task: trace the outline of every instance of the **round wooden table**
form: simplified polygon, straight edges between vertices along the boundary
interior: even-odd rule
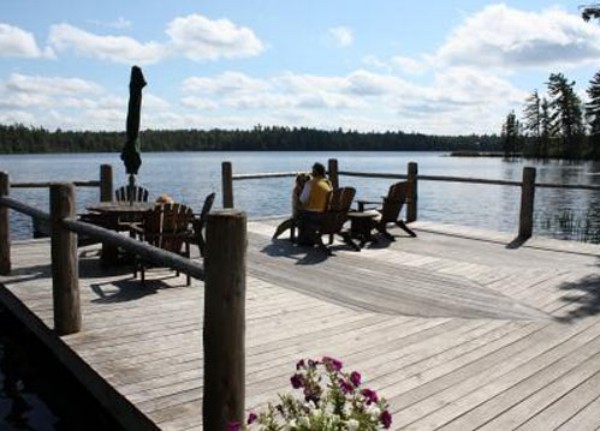
[[[376,211],[365,211],[361,212],[357,211],[347,213],[351,223],[350,231],[351,237],[359,240],[361,249],[368,242],[374,241],[374,238],[371,233],[373,226],[373,220],[380,214]]]

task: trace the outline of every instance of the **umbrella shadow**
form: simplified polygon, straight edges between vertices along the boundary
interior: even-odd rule
[[[274,239],[271,243],[262,248],[260,252],[272,257],[283,257],[295,260],[295,265],[312,265],[321,263],[327,260],[330,256],[322,250],[312,246],[297,245],[286,239]],[[332,252],[340,248],[347,247],[342,245],[330,247]]]
[[[561,298],[562,301],[570,305],[575,305],[576,307],[568,312],[565,316],[556,317],[556,320],[566,323],[571,323],[579,319],[600,314],[600,275],[589,275],[576,282],[571,282],[563,283],[558,287],[560,290],[572,292],[572,295],[566,295]]]

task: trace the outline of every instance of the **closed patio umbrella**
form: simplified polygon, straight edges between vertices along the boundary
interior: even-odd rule
[[[139,136],[141,103],[143,87],[147,84],[141,70],[138,66],[133,66],[131,70],[131,75],[129,87],[130,93],[126,126],[126,131],[127,139],[121,153],[121,157],[126,168],[126,172],[129,176],[129,187],[133,189],[135,186],[135,175],[137,175],[141,162]],[[130,193],[131,198],[135,193]]]

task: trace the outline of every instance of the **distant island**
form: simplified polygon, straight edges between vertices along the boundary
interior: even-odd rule
[[[145,130],[140,133],[141,150],[150,152],[155,151],[449,151],[457,151],[483,154],[502,151],[502,138],[497,135],[440,136],[398,131],[380,132],[365,132],[336,130],[329,131],[307,128],[267,127],[257,126],[250,130]],[[21,124],[0,125],[0,154],[33,153],[121,152],[125,140],[125,132],[106,132],[47,130],[43,128],[27,127]]]

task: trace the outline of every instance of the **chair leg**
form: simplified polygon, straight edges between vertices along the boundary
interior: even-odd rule
[[[272,239],[277,239],[285,230],[292,229],[294,224],[294,218],[289,218],[291,219],[287,219],[278,225]],[[293,231],[292,234],[293,236]]]
[[[339,234],[342,238],[345,244],[349,245],[352,248],[356,251],[360,252],[362,248],[353,241],[349,232],[340,232]]]
[[[412,237],[416,237],[417,236],[416,233],[409,228],[408,227],[405,222],[401,220],[397,220],[395,223],[395,224],[406,232]]]
[[[334,254],[333,253],[329,247],[325,245],[322,239],[321,235],[317,235],[315,239],[315,243],[317,244],[318,248],[325,252],[327,255],[331,256]]]
[[[385,224],[380,224],[377,226],[377,230],[387,239],[392,242],[393,242],[396,240],[393,235],[392,235],[388,232]]]
[[[202,234],[200,232],[197,237],[198,241],[199,252],[201,257],[205,257],[205,242]]]

